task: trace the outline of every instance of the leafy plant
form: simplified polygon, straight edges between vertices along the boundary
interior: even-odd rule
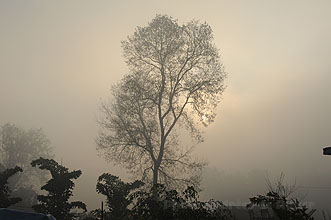
[[[71,179],[76,179],[81,175],[81,171],[79,170],[69,172],[68,168],[58,164],[54,159],[48,159],[40,158],[31,162],[32,167],[39,166],[40,169],[50,171],[52,178],[40,189],[45,190],[49,193],[46,195],[38,195],[39,204],[33,206],[34,210],[41,213],[49,213],[53,215],[56,219],[67,220],[71,220],[74,215],[70,211],[71,209],[78,208],[82,209],[86,212],[86,206],[83,202],[79,201],[71,202],[67,202],[72,195],[72,191],[75,185]]]
[[[102,194],[107,197],[107,206],[109,210],[109,213],[105,213],[110,219],[119,220],[128,218],[130,211],[127,206],[132,202],[129,196],[130,192],[142,186],[144,184],[139,181],[135,181],[131,183],[125,183],[118,177],[108,173],[103,173],[98,179],[96,188],[97,192]]]
[[[261,206],[267,206],[271,207],[280,219],[287,220],[312,220],[314,219],[313,214],[316,210],[314,209],[310,210],[304,205],[300,204],[299,200],[297,199],[292,199],[288,200],[286,197],[282,196],[275,192],[269,192],[265,195],[260,195],[250,198],[250,204],[247,205],[248,208],[250,208],[254,205]]]
[[[158,184],[148,191],[138,191],[132,195],[134,203],[132,219],[143,220],[197,220],[201,219],[212,220],[228,220],[233,219],[230,211],[219,201],[210,200],[207,202],[198,201],[198,192],[192,186],[186,187],[188,188],[181,193],[179,193],[175,190],[168,190],[164,185]]]

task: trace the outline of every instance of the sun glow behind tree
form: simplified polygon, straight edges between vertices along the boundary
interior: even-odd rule
[[[175,187],[181,184],[192,184],[198,187],[200,179],[200,172],[205,163],[198,160],[193,160],[191,156],[193,146],[183,147],[182,139],[179,134],[180,129],[185,128],[193,140],[194,145],[203,141],[199,125],[209,125],[215,117],[215,109],[220,100],[225,87],[223,83],[226,74],[220,60],[218,50],[213,43],[212,29],[208,24],[192,21],[181,26],[172,17],[158,15],[145,27],[138,27],[133,35],[128,37],[122,44],[125,59],[130,71],[118,84],[113,87],[112,93],[113,97],[109,103],[102,103],[102,110],[105,117],[99,122],[103,130],[99,134],[97,142],[99,147],[107,159],[123,165],[130,171],[144,181],[154,184],[163,183]]]

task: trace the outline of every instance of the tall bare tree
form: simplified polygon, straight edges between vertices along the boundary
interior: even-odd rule
[[[219,53],[213,42],[212,28],[207,24],[192,21],[180,26],[176,20],[168,16],[158,15],[145,27],[138,27],[132,36],[128,37],[122,44],[125,59],[130,71],[119,83],[112,88],[112,98],[109,102],[101,104],[104,117],[100,122],[102,129],[99,133],[97,140],[98,148],[108,159],[123,165],[134,174],[141,175],[143,181],[149,181],[154,184],[158,183],[173,184],[183,183],[197,185],[199,181],[199,172],[204,164],[191,158],[192,147],[183,147],[179,137],[179,128],[186,128],[192,138],[192,146],[203,141],[201,134],[201,124],[206,126],[212,122],[215,116],[214,110],[219,102],[225,87],[223,83],[226,74],[220,60]]]

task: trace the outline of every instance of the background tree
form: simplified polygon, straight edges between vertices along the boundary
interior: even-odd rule
[[[250,198],[249,197],[250,203],[246,207],[250,208],[255,205],[260,206],[264,206],[271,207],[276,214],[280,219],[293,220],[314,220],[314,219],[313,215],[316,210],[317,209],[310,209],[305,205],[301,204],[301,202],[297,199],[289,199],[285,197],[280,195],[276,192],[271,191],[264,195],[258,195],[254,197]]]
[[[98,179],[96,187],[97,192],[102,194],[107,197],[107,206],[109,210],[109,218],[116,220],[129,219],[130,210],[128,208],[132,201],[129,197],[130,193],[134,190],[142,186],[144,184],[139,181],[135,181],[131,183],[125,183],[118,177],[108,173],[103,173]]]
[[[301,203],[299,199],[293,198],[293,194],[297,191],[296,181],[292,185],[284,184],[285,177],[284,172],[279,175],[273,183],[267,175],[266,180],[268,191],[267,195],[258,195],[254,197],[249,198],[250,202],[246,207],[250,208],[255,205],[260,206],[264,206],[271,207],[280,219],[293,220],[312,220],[314,219],[313,215],[316,209],[310,209],[306,206]]]
[[[47,214],[51,214],[57,219],[68,220],[72,219],[73,215],[70,211],[71,209],[78,208],[82,209],[86,212],[86,206],[83,202],[79,201],[71,202],[67,202],[72,195],[72,191],[75,185],[72,179],[77,179],[81,175],[81,171],[79,170],[69,172],[68,168],[58,164],[54,159],[48,159],[40,158],[31,162],[32,167],[39,166],[40,169],[50,171],[52,178],[40,189],[45,190],[49,193],[46,195],[38,195],[39,204],[33,206],[34,210],[38,212]]]
[[[21,198],[16,197],[10,198],[11,191],[9,187],[8,186],[8,179],[19,172],[22,172],[22,169],[20,167],[16,166],[15,168],[6,169],[5,171],[0,172],[0,208],[6,208],[21,201]]]
[[[203,141],[200,129],[201,125],[207,125],[212,122],[215,116],[214,110],[219,102],[224,89],[223,81],[226,76],[219,55],[218,50],[213,43],[212,29],[208,24],[195,21],[180,25],[172,17],[158,15],[145,27],[138,27],[133,35],[129,36],[127,40],[122,42],[126,62],[130,69],[130,73],[125,76],[122,81],[113,87],[112,93],[113,97],[109,103],[102,103],[102,110],[105,117],[99,121],[103,130],[99,133],[97,141],[99,150],[103,151],[107,159],[123,165],[134,174],[141,176],[143,181],[148,181],[154,184],[161,183],[173,186],[179,183],[198,185],[199,181],[199,174],[204,164],[191,158],[191,152],[194,145]],[[192,138],[192,146],[185,147],[180,143],[178,130],[182,127],[186,128]]]
[[[272,182],[267,174],[266,179],[265,177],[267,188],[269,192],[273,192],[285,199],[289,200],[293,199],[290,197],[296,192],[298,188],[296,185],[296,179],[293,184],[286,184],[284,183],[285,179],[285,175],[282,171],[279,176],[273,181]]]
[[[9,185],[15,195],[20,197],[24,200],[19,205],[27,207],[36,203],[36,190],[38,190],[43,182],[47,180],[47,172],[32,168],[31,161],[40,157],[49,158],[53,157],[51,151],[50,142],[44,133],[42,129],[32,129],[26,130],[15,125],[8,123],[0,127],[0,171],[6,169],[18,166],[22,168],[23,171],[9,180]]]

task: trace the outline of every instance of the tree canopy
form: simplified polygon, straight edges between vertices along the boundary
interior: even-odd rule
[[[128,37],[122,44],[125,59],[130,71],[121,81],[112,88],[112,99],[107,103],[102,103],[102,110],[105,117],[99,121],[103,129],[98,136],[97,142],[99,150],[105,153],[105,158],[123,165],[134,174],[141,177],[145,181],[155,184],[160,183],[174,186],[179,183],[198,185],[199,181],[199,172],[205,163],[192,159],[191,153],[194,145],[203,141],[201,134],[201,125],[208,125],[215,119],[215,109],[220,100],[225,87],[223,83],[226,74],[220,60],[219,52],[213,42],[212,28],[207,24],[196,21],[191,21],[180,26],[175,19],[164,15],[158,15],[145,27],[138,27],[132,36]],[[192,145],[184,146],[179,134],[179,128],[186,128],[192,138]]]
[[[183,192],[179,192],[176,190],[169,190],[164,185],[156,184],[148,191],[136,191],[132,196],[134,202],[132,210],[131,219],[140,220],[201,220],[199,219],[208,220],[234,220],[230,210],[220,201],[210,200],[206,202],[199,201],[198,196],[199,198],[198,192],[191,186],[187,187]],[[155,199],[155,195],[157,195],[157,199]]]
[[[135,181],[131,183],[125,183],[118,177],[108,173],[103,173],[98,179],[96,187],[97,192],[106,196],[107,198],[107,205],[109,212],[109,218],[116,220],[128,219],[130,211],[128,207],[132,201],[130,200],[129,196],[132,191],[142,186],[144,184],[139,181]]]
[[[83,202],[79,201],[71,202],[68,201],[72,195],[72,191],[75,185],[72,179],[77,179],[81,175],[81,171],[79,170],[69,172],[68,168],[58,164],[55,160],[49,159],[39,158],[39,159],[32,161],[31,164],[33,167],[38,166],[43,170],[48,170],[51,174],[52,178],[40,189],[47,191],[49,193],[46,195],[38,195],[37,200],[38,198],[39,203],[33,206],[34,210],[38,212],[43,213],[51,214],[57,219],[69,220],[72,219],[73,215],[70,211],[71,209],[78,208],[82,209],[86,211],[86,206]]]

